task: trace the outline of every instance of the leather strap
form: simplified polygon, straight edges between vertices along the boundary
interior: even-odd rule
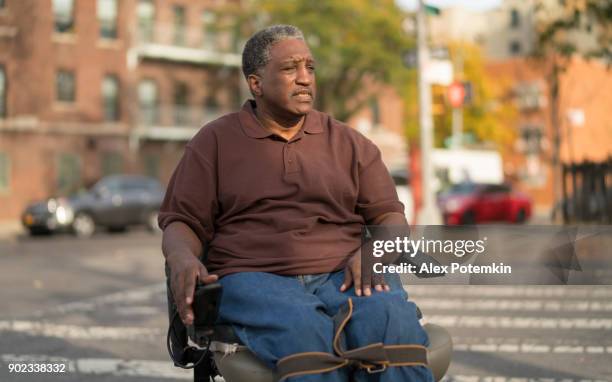
[[[277,362],[276,378],[279,382],[294,376],[322,373],[332,371],[347,366],[351,366],[364,369],[369,373],[376,373],[385,371],[387,367],[406,366],[428,366],[427,349],[421,345],[385,345],[381,343],[376,343],[350,350],[343,349],[341,343],[341,335],[353,312],[352,298],[348,298],[348,303],[333,317],[335,332],[333,343],[334,354],[322,352],[308,352],[298,353],[284,357]]]

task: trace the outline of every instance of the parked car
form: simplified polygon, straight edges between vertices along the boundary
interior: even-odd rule
[[[513,191],[509,185],[501,184],[462,183],[451,186],[449,190],[440,194],[438,198],[438,204],[444,219],[444,223],[449,225],[470,224],[475,224],[487,222],[504,222],[523,223],[531,216],[532,204],[528,196],[520,192]]]
[[[164,194],[164,187],[155,179],[137,175],[112,175],[102,179],[89,190],[66,198],[53,198],[28,205],[22,216],[22,223],[31,234],[43,232],[71,231],[80,237],[87,237],[92,235],[97,227],[103,227],[115,230],[121,230],[134,225],[144,225],[153,232],[157,231],[157,216]]]

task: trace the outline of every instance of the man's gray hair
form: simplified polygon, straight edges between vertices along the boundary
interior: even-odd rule
[[[296,27],[291,25],[273,25],[257,32],[246,42],[242,55],[242,70],[246,78],[251,74],[256,74],[270,61],[270,48],[276,43],[282,40],[289,39],[296,39],[305,40],[302,31]]]

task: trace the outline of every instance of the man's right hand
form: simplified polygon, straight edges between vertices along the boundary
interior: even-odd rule
[[[198,258],[189,253],[183,254],[175,254],[167,258],[168,265],[170,269],[170,275],[171,279],[170,284],[171,289],[177,309],[182,321],[185,325],[189,325],[193,324],[194,316],[191,304],[192,304],[195,287],[198,280],[206,285],[217,281],[219,276],[210,274]]]

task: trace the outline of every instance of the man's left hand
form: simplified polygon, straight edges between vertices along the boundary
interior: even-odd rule
[[[377,292],[389,291],[390,287],[385,282],[383,274],[376,274],[362,275],[361,268],[361,250],[357,249],[351,256],[344,270],[344,281],[340,288],[341,293],[345,291],[354,283],[355,293],[358,296],[362,296],[362,290],[364,296],[371,296],[372,285]]]

